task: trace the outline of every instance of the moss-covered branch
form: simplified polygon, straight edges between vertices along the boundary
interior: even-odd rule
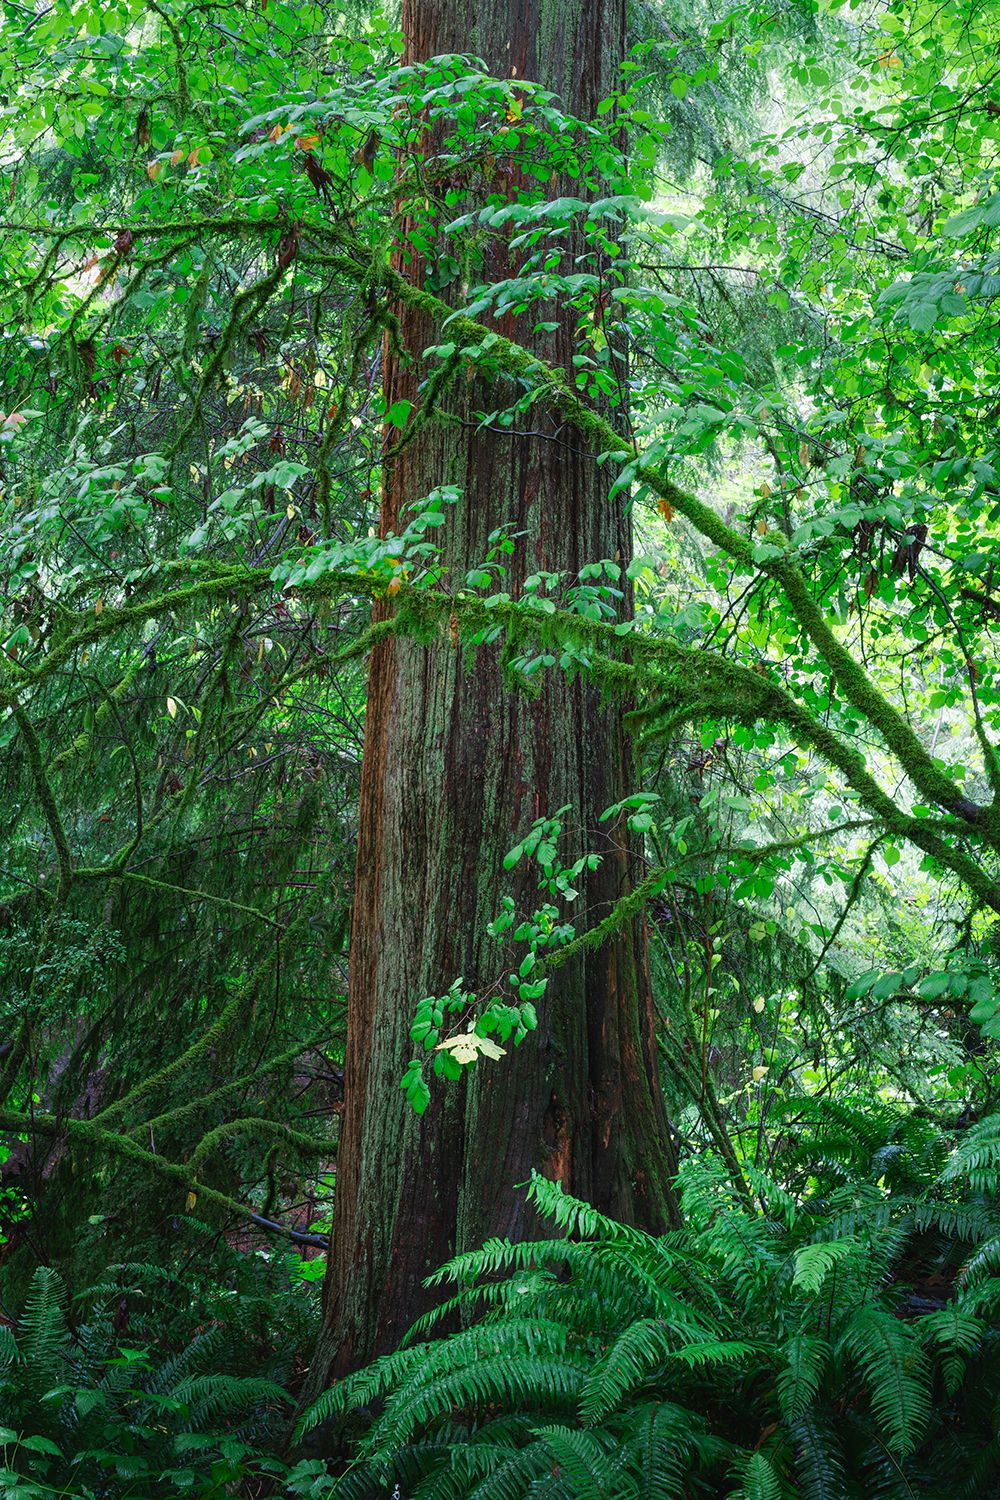
[[[234,1198],[200,1181],[187,1164],[175,1163],[141,1146],[131,1137],[109,1129],[98,1121],[56,1117],[48,1114],[15,1112],[4,1110],[0,1112],[0,1131],[18,1136],[41,1136],[56,1140],[66,1139],[71,1145],[79,1144],[124,1160],[152,1175],[175,1185],[186,1192],[184,1204],[178,1203],[178,1211],[194,1212],[199,1206],[212,1208],[229,1218],[247,1220],[293,1241],[299,1238],[296,1232],[270,1220],[265,1220]]]
[[[23,740],[37,796],[50,831],[56,851],[59,872],[58,899],[64,899],[69,889],[73,876],[71,852],[55,798],[45,767],[41,744],[29,719],[20,704],[14,703],[12,707],[14,718]]]
[[[468,591],[449,592],[415,585],[400,589],[391,619],[377,621],[328,661],[330,666],[363,653],[384,636],[395,633],[431,640],[457,614],[468,636],[499,624],[511,639],[534,639],[561,647],[573,643],[585,649],[586,665],[579,665],[604,691],[647,704],[632,716],[633,725],[649,737],[673,733],[680,725],[708,717],[749,725],[762,721],[783,725],[797,743],[821,755],[892,835],[912,842],[959,876],[975,895],[994,910],[1000,910],[1000,887],[994,877],[953,841],[957,836],[997,852],[1000,842],[993,820],[958,807],[949,808],[955,823],[914,817],[877,782],[864,755],[772,680],[717,653],[656,638],[637,629],[590,620],[564,609],[545,613],[531,601],[487,600]],[[247,597],[280,588],[264,569],[231,568],[185,582],[148,600],[84,617],[32,671],[33,686],[95,641],[152,617],[170,614],[203,597]],[[296,588],[304,595],[382,595],[384,580],[350,572],[332,571]],[[16,702],[24,684],[8,690],[7,701]]]
[[[322,1141],[274,1120],[259,1116],[246,1116],[222,1123],[206,1133],[198,1143],[188,1160],[188,1169],[196,1178],[212,1155],[220,1150],[227,1144],[243,1135],[271,1138],[288,1146],[295,1155],[308,1160],[331,1153],[333,1149],[333,1141]]]
[[[115,879],[142,885],[153,890],[159,890],[182,896],[193,901],[205,901],[248,917],[281,932],[281,924],[260,909],[210,892],[177,885],[139,872],[121,868],[115,862],[103,867],[84,867],[76,869],[73,873],[74,880],[90,880]]]
[[[288,1066],[323,1039],[322,1034],[318,1033],[297,1042],[294,1046],[260,1063],[253,1070],[171,1108],[129,1127],[128,1134],[154,1137],[163,1130],[177,1131],[193,1123],[207,1109],[215,1109],[227,1099],[253,1088],[261,1079],[283,1067]]]

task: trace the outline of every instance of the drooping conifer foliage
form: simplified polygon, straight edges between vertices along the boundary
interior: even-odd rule
[[[1000,9],[995,0],[757,5],[406,0],[401,9],[213,0],[4,0],[0,52],[0,786],[0,1493],[29,1496],[686,1497],[989,1495],[1000,1483],[997,915],[1000,911],[999,457]]]

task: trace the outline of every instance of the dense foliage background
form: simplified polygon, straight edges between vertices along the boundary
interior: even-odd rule
[[[632,5],[620,57],[611,0],[584,12],[616,81],[591,112],[476,49],[491,20],[539,58],[573,8],[406,4],[404,14],[271,0],[54,0],[46,7],[3,1],[0,46],[0,778],[0,1493],[14,1497],[270,1494],[428,1497],[975,1497],[1000,1491],[1000,958],[1000,591],[1000,180],[1000,8],[990,0],[707,7],[667,0]],[[430,813],[427,791],[455,774],[449,736],[464,712],[463,742],[500,731],[517,792],[469,772]],[[345,1223],[414,1328],[404,1341],[362,1277],[368,1319],[345,1335]],[[563,746],[620,786],[610,805],[551,801]],[[573,1007],[607,1071],[557,1101]],[[594,1021],[593,965],[611,951],[602,985],[628,991],[644,1031]],[[345,1061],[349,1024],[374,1059],[366,1107],[389,1126],[361,1149],[359,1064]],[[601,484],[621,541],[593,555],[586,520]],[[371,831],[394,795],[413,803],[397,845]],[[422,25],[469,40],[439,56],[421,48]],[[620,1130],[624,1168],[607,1189],[600,1152]],[[423,1216],[458,1192],[457,1218],[424,1237]],[[536,1141],[526,1120],[532,1089],[555,1102]]]

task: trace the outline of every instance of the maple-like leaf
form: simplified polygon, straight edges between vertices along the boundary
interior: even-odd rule
[[[474,1032],[458,1034],[438,1044],[435,1050],[449,1050],[455,1061],[462,1065],[474,1062],[481,1054],[495,1060],[505,1056],[505,1050],[489,1039]]]

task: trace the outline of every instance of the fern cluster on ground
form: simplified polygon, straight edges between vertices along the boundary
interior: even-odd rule
[[[996,1407],[1000,1378],[1000,1210],[995,1197],[1000,1158],[1000,1117],[989,1117],[957,1139],[912,1116],[847,1100],[809,1111],[808,1126],[775,1175],[748,1171],[745,1193],[733,1191],[716,1160],[690,1160],[681,1171],[685,1229],[656,1238],[608,1220],[536,1176],[529,1193],[557,1237],[520,1244],[497,1240],[453,1260],[434,1280],[455,1290],[398,1351],[332,1389],[303,1419],[304,1431],[363,1408],[378,1413],[333,1493],[362,1500],[398,1491],[419,1500],[640,1500],[644,1497],[728,1496],[745,1500],[985,1496],[1000,1484]],[[437,1322],[453,1323],[460,1313],[470,1326],[425,1342]]]

